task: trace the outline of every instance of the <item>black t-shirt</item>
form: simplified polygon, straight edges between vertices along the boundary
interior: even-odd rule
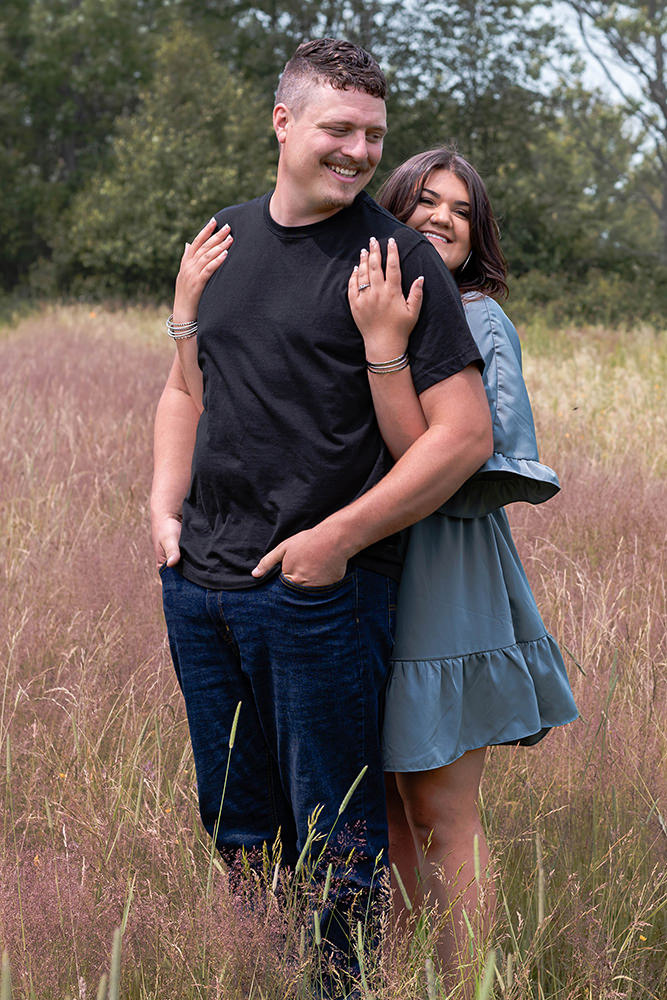
[[[424,237],[399,223],[362,191],[351,206],[314,225],[283,228],[269,216],[270,195],[223,210],[215,218],[230,225],[235,240],[227,259],[207,283],[199,305],[198,353],[204,381],[203,412],[199,422],[193,458],[191,488],[184,503],[181,542],[183,576],[212,589],[239,589],[258,585],[250,572],[265,553],[288,536],[310,527],[353,501],[381,479],[392,464],[376,423],[366,372],[363,340],[353,321],[347,298],[348,279],[361,250],[375,235],[384,252],[389,235],[397,239],[405,290],[420,273],[425,276],[424,303],[409,345],[412,375],[418,393],[480,358],[467,326],[458,290],[436,252]],[[394,534],[355,556],[355,563],[396,577],[400,571],[401,538]]]

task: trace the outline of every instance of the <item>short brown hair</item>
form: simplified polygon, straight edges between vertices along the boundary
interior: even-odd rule
[[[402,222],[410,218],[419,203],[428,175],[435,170],[442,169],[450,171],[466,185],[470,202],[470,236],[472,252],[470,259],[452,274],[461,292],[479,291],[498,298],[505,298],[508,294],[507,265],[499,243],[499,230],[483,180],[473,166],[453,148],[444,146],[417,154],[395,169],[379,190],[376,200]]]
[[[281,76],[276,94],[276,103],[286,104],[293,114],[298,114],[305,100],[307,87],[313,83],[328,83],[335,89],[355,89],[384,100],[387,88],[386,79],[377,61],[365,50],[348,41],[331,38],[323,38],[301,43],[286,65]]]

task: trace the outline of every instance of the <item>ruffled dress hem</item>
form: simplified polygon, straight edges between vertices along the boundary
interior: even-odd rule
[[[578,715],[559,648],[552,636],[546,633],[535,640],[517,642],[507,647],[440,659],[416,660],[395,660],[389,684],[383,741],[384,765],[386,771],[408,772],[434,769],[451,763],[470,750],[493,745],[514,744],[533,745],[541,740],[550,729],[574,721]]]

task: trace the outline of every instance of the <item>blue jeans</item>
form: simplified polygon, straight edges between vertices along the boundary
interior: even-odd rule
[[[377,857],[382,852],[381,866],[387,863],[387,834],[380,739],[382,703],[393,639],[397,585],[383,575],[352,566],[341,582],[325,587],[305,588],[276,575],[254,588],[234,591],[208,590],[186,580],[176,568],[162,568],[163,601],[172,656],[185,701],[196,769],[200,812],[205,827],[212,836],[220,812],[217,846],[228,859],[242,847],[250,850],[272,844],[280,830],[284,863],[293,867],[308,835],[308,817],[322,805],[317,827],[325,836],[333,829],[326,863],[336,857],[341,865],[354,847],[354,862],[345,876],[341,903],[358,894],[366,905],[371,884],[378,882]],[[222,808],[221,797],[229,753],[230,730],[238,702],[242,703]],[[365,764],[369,768],[341,817],[337,810],[353,782]]]

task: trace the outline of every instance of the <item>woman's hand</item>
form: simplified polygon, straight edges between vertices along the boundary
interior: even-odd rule
[[[230,231],[230,227],[226,224],[216,232],[216,221],[213,217],[190,244],[186,243],[176,281],[173,315],[174,322],[179,323],[196,319],[199,300],[207,281],[223,262],[233,241]]]
[[[417,278],[412,284],[407,301],[402,292],[400,261],[395,239],[389,238],[387,246],[386,275],[382,269],[380,248],[377,239],[371,238],[369,251],[361,250],[359,266],[354,269],[348,284],[348,297],[353,317],[360,331],[365,344],[367,361],[376,363],[385,362],[400,356],[406,351],[409,337],[419,315],[423,293],[423,277]]]

